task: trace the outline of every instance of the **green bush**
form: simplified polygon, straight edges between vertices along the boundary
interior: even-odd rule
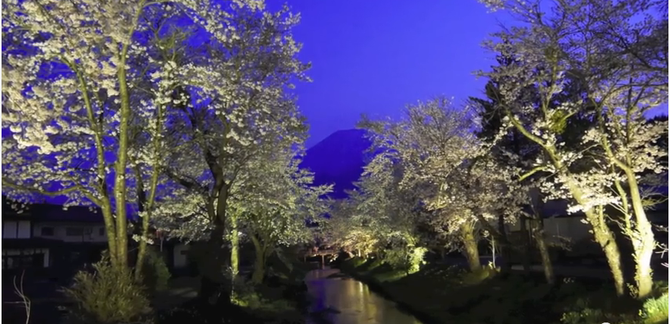
[[[564,313],[561,319],[561,323],[566,324],[587,324],[602,323],[605,317],[602,311],[596,309],[586,308],[579,311],[573,311]]]
[[[140,319],[149,309],[149,302],[145,294],[145,290],[135,282],[130,271],[120,271],[112,266],[108,255],[103,255],[102,259],[93,265],[93,271],[79,271],[75,276],[71,287],[64,289],[66,295],[74,300],[75,305],[71,311],[72,319],[84,323],[98,324],[127,323]]]
[[[409,273],[414,273],[419,271],[422,264],[424,264],[424,256],[427,251],[427,249],[423,247],[411,247],[405,246],[403,247],[396,247],[387,251],[384,256],[384,260],[395,269],[404,270]]]
[[[143,268],[142,269],[142,281],[147,290],[150,294],[167,290],[169,280],[171,275],[163,257],[160,253],[152,249],[148,249]]]
[[[561,324],[582,324],[605,323],[630,324],[639,324],[643,323],[639,317],[633,313],[623,312],[619,309],[615,309],[605,310],[595,306],[591,298],[580,298],[573,302],[569,310],[562,315],[561,320]]]
[[[644,302],[642,309],[640,312],[641,317],[644,319],[644,323],[649,324],[663,323],[667,323],[668,319],[668,294],[667,292],[657,298],[651,298]]]
[[[416,248],[411,248],[408,257],[410,266],[409,273],[415,273],[419,271],[421,267],[421,265],[425,264],[424,257],[428,249],[424,247],[414,247]]]

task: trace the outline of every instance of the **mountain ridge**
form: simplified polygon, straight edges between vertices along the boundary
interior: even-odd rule
[[[363,172],[364,167],[372,156],[369,150],[372,145],[372,141],[366,137],[368,130],[360,129],[347,129],[334,132],[305,151],[306,153],[300,167],[314,172],[314,185],[321,185],[334,184],[334,191],[329,196],[335,199],[341,199],[347,197],[346,191],[355,188],[354,184],[360,177]]]

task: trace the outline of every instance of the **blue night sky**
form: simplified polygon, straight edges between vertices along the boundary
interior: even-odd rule
[[[397,116],[406,104],[428,99],[437,95],[455,96],[456,103],[460,103],[469,96],[482,94],[485,79],[477,79],[472,73],[478,69],[487,69],[494,64],[494,54],[486,52],[481,46],[488,34],[497,30],[498,22],[506,22],[506,16],[487,13],[487,9],[475,0],[378,1],[288,0],[293,12],[299,12],[302,17],[301,23],[294,30],[294,37],[304,45],[300,58],[313,64],[309,74],[314,82],[298,84],[299,105],[310,123],[311,135],[306,146],[311,146],[337,130],[353,128],[363,112],[373,117]],[[269,0],[270,9],[279,8],[283,1]]]

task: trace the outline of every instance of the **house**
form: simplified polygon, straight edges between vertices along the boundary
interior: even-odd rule
[[[51,263],[51,257],[50,253],[51,241],[37,238],[33,238],[33,224],[28,216],[10,212],[3,208],[2,227],[2,270],[29,267],[49,267]]]
[[[551,200],[551,201],[535,203],[539,210],[534,211],[540,216],[541,225],[550,246],[561,246],[568,249],[565,253],[559,252],[557,253],[567,257],[590,257],[602,255],[601,247],[594,241],[591,225],[586,222],[583,212],[568,214],[569,201],[565,200]],[[661,228],[668,226],[668,203],[661,198],[658,203],[646,209],[646,214],[651,223],[655,225],[653,229],[656,241],[663,244],[668,244],[668,233]],[[516,223],[509,226],[508,231],[511,238],[522,244],[532,242],[530,231],[532,219],[523,218]],[[624,255],[628,255],[633,252],[629,250],[629,245],[625,236],[617,234],[616,238]],[[620,233],[615,222],[608,220],[609,227],[616,233]],[[608,207],[605,213],[611,216],[619,213],[616,209]],[[664,193],[667,198],[667,186]],[[526,212],[533,212],[529,207]]]
[[[31,268],[53,268],[70,269],[95,261],[106,247],[106,237],[102,215],[86,207],[71,207],[66,210],[61,206],[45,204],[35,204],[18,211],[10,206],[11,202],[3,198],[2,211],[2,270],[7,270]]]
[[[566,241],[577,242],[591,237],[590,230],[590,225],[583,222],[584,214],[580,212],[568,214],[569,201],[565,200],[553,200],[545,202],[536,201],[535,206],[537,206],[535,210],[529,207],[525,211],[530,214],[536,214],[540,216],[541,225],[550,243],[557,243]],[[508,227],[508,231],[514,234],[518,234],[532,228],[531,223],[534,220],[524,217],[522,219],[513,224]]]
[[[76,206],[65,209],[63,206],[47,204],[32,204],[20,212],[10,206],[11,202],[3,197],[2,206],[2,269],[12,271],[30,269],[35,270],[39,269],[58,272],[63,271],[69,273],[80,269],[85,264],[89,264],[98,261],[102,252],[107,248],[107,239],[103,217],[100,211],[87,207]],[[159,240],[155,247],[164,254],[166,262],[170,268],[177,270],[185,268],[189,265],[187,253],[189,246],[175,240]],[[132,245],[130,251],[137,251]],[[130,239],[131,245],[135,242]]]

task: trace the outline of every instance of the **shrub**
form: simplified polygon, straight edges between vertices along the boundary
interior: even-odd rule
[[[588,308],[586,308],[579,311],[574,311],[568,312],[563,314],[561,318],[561,323],[566,324],[586,324],[601,323],[604,318],[604,314],[600,310]]]
[[[568,311],[564,313],[561,318],[561,324],[581,324],[604,323],[637,324],[643,323],[635,313],[621,312],[621,309],[615,309],[605,310],[594,306],[593,300],[590,298],[579,298],[574,301]]]
[[[127,323],[140,319],[149,309],[149,302],[145,294],[145,290],[135,282],[130,271],[119,271],[113,267],[108,256],[104,255],[98,263],[93,264],[93,272],[79,271],[75,276],[71,287],[64,289],[65,294],[74,300],[75,305],[71,312],[73,320],[85,323],[100,324],[115,323]]]
[[[419,271],[422,264],[424,264],[424,256],[427,251],[427,249],[423,247],[411,247],[406,246],[402,247],[396,247],[387,251],[384,257],[384,260],[395,269],[404,270],[411,274]]]
[[[235,284],[235,294],[233,302],[238,306],[250,309],[255,311],[275,313],[294,310],[295,306],[293,302],[287,299],[282,298],[278,293],[285,292],[289,287],[278,287],[276,290],[269,287],[256,286],[240,281]]]
[[[151,294],[158,292],[165,291],[168,287],[168,282],[171,276],[171,275],[163,257],[160,253],[152,249],[148,249],[143,268],[142,269],[142,281],[147,290]]]
[[[409,254],[409,265],[410,263],[409,273],[415,273],[419,271],[421,266],[421,265],[425,264],[424,257],[427,251],[428,251],[427,248],[423,247],[414,247],[416,248],[412,248]]]
[[[668,294],[667,292],[657,298],[651,298],[644,302],[642,309],[640,312],[641,317],[645,320],[643,321],[648,324],[665,323],[668,321]]]

